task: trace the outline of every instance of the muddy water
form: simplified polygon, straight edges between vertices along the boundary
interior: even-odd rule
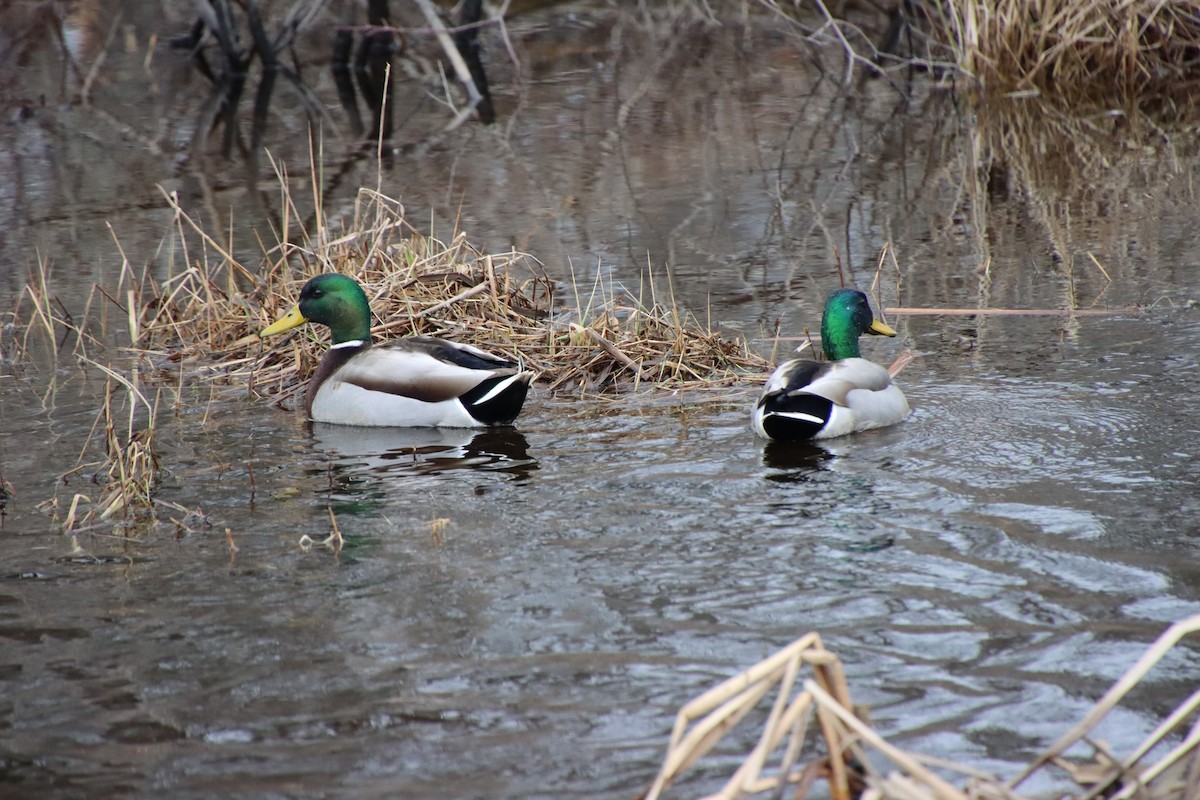
[[[524,83],[495,55],[500,131],[471,125],[430,140],[445,114],[419,95],[382,188],[440,231],[455,218],[483,247],[528,249],[556,276],[601,274],[634,290],[648,284],[770,353],[769,331],[816,328],[822,294],[837,283],[837,250],[850,283],[878,286],[881,305],[1110,310],[1105,316],[889,316],[904,341],[867,341],[867,355],[883,362],[908,345],[921,357],[900,376],[916,412],[903,426],[809,448],[763,447],[746,427],[754,389],[606,404],[535,394],[515,431],[372,433],[308,426],[278,409],[189,387],[160,417],[161,499],[180,506],[134,536],[81,536],[77,552],[36,504],[96,490],[83,476],[55,480],[75,465],[103,397],[103,380],[43,346],[0,371],[0,468],[17,493],[5,509],[0,546],[0,781],[4,797],[159,796],[631,797],[653,778],[676,708],[699,692],[813,629],[846,661],[853,694],[895,743],[1006,774],[1066,730],[1167,624],[1197,610],[1197,510],[1197,229],[1188,187],[1196,166],[1172,145],[1108,147],[1049,133],[999,162],[990,187],[977,186],[979,152],[1019,126],[960,114],[950,96],[920,76],[899,92],[876,80],[846,93],[778,28],[614,20],[573,8],[515,19],[511,29]],[[7,195],[17,225],[4,240],[3,308],[12,306],[36,246],[53,255],[55,292],[78,312],[91,281],[117,274],[109,219],[133,260],[168,275],[179,253],[155,249],[169,217],[154,201],[154,181],[185,191],[203,179],[218,182],[217,201],[251,204],[240,181],[179,170],[190,113],[182,90],[144,94],[143,51],[113,46],[96,94],[141,137],[80,131],[86,110],[52,103],[2,130],[19,190]],[[1101,736],[1118,754],[1131,748],[1195,684],[1196,656],[1181,651]],[[326,208],[343,214],[357,184],[375,185],[375,168],[330,150],[344,188]],[[747,730],[693,786],[711,789],[754,739]],[[331,512],[348,544],[339,554],[299,543],[331,532]],[[123,42],[144,42],[162,23],[130,14]],[[97,175],[72,170],[101,144],[115,156]],[[286,154],[296,120],[281,118],[273,142]],[[888,240],[897,256],[877,271],[877,249]],[[156,79],[190,81],[164,67]],[[131,113],[134,96],[155,113]]]

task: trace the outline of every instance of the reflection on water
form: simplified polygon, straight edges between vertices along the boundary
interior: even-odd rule
[[[809,442],[786,442],[770,441],[763,444],[763,465],[775,471],[767,476],[768,480],[789,481],[801,481],[808,480],[812,474],[824,468],[822,463],[832,457],[829,451],[818,444]]]
[[[872,705],[872,720],[900,744],[1004,772],[1064,731],[1163,627],[1196,607],[1198,580],[1181,553],[1194,546],[1179,511],[1193,501],[1197,441],[1161,425],[1181,383],[1132,384],[1122,393],[1089,392],[1096,355],[1111,350],[1103,324],[1047,381],[1002,379],[991,371],[1020,356],[1027,329],[1015,319],[996,328],[992,360],[969,381],[969,356],[947,346],[904,374],[915,413],[901,425],[815,445],[774,447],[755,438],[747,423],[757,387],[746,387],[744,404],[586,414],[533,397],[521,428],[482,430],[311,428],[276,409],[220,405],[205,428],[187,416],[163,418],[161,458],[184,472],[169,489],[170,500],[208,511],[213,529],[125,541],[129,558],[81,559],[23,508],[12,535],[0,539],[0,662],[9,737],[0,739],[0,787],[35,787],[41,797],[152,793],[171,783],[178,797],[285,794],[299,784],[334,796],[487,797],[633,796],[653,774],[675,710],[694,695],[811,629],[844,658],[856,700]],[[1161,708],[1140,706],[1104,735],[1118,751],[1151,729]],[[350,544],[340,556],[299,551],[298,533],[327,533],[332,508]],[[1170,680],[1151,684],[1154,697],[1177,697],[1191,689]],[[1183,455],[1148,472],[1141,458],[1154,452]],[[1196,674],[1184,654],[1171,674]],[[244,501],[253,473],[259,500]],[[16,390],[0,383],[0,403]],[[1123,470],[1132,480],[1110,491]],[[1163,327],[1148,319],[1139,334]]]
[[[347,479],[357,475],[369,475],[373,478],[402,480],[408,476],[431,475],[457,469],[485,471],[499,473],[518,481],[526,479],[539,468],[537,461],[529,455],[527,439],[519,430],[511,426],[482,429],[440,428],[373,428],[312,423],[312,433],[315,444],[328,455],[331,470]]]
[[[530,456],[528,440],[512,425],[483,429],[439,428],[375,428],[311,423],[312,440],[317,452],[325,457],[322,463],[309,469],[308,474],[320,483],[319,496],[327,497],[332,511],[338,515],[370,516],[382,512],[398,491],[410,495],[449,493],[453,496],[460,490],[446,482],[452,473],[460,472],[481,479],[486,477],[521,484],[540,468],[537,460]],[[495,487],[477,483],[471,491],[481,497],[493,492]],[[434,517],[426,516],[426,521],[432,524]]]

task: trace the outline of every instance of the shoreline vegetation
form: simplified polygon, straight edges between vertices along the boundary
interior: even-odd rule
[[[1143,113],[1163,119],[1187,119],[1200,108],[1200,15],[1192,0],[895,0],[883,3],[763,0],[763,5],[790,23],[806,42],[835,43],[843,52],[847,85],[857,68],[875,76],[919,68],[953,80],[956,91],[964,90],[977,105],[999,99],[1044,98],[1061,110],[1081,112],[1107,111],[1120,115]]]
[[[144,279],[140,307],[155,310],[141,326],[140,348],[176,364],[197,364],[196,375],[207,381],[251,391],[255,396],[283,398],[299,388],[328,345],[318,332],[262,341],[257,333],[294,304],[298,291],[309,278],[326,271],[354,276],[367,293],[376,317],[371,332],[376,341],[414,335],[436,336],[472,344],[516,360],[539,373],[538,387],[553,394],[608,395],[649,385],[682,390],[704,390],[764,379],[769,365],[743,342],[722,336],[676,305],[668,287],[664,298],[653,281],[632,290],[602,277],[564,284],[548,276],[533,256],[516,252],[485,254],[470,244],[465,233],[455,232],[447,243],[419,233],[408,224],[399,201],[365,188],[360,193],[354,217],[337,231],[324,224],[268,251],[256,271],[236,264],[212,238],[175,206],[181,222],[193,227],[220,262],[202,261],[162,285]]]
[[[14,335],[5,345],[5,358],[18,364],[39,345],[59,359],[66,351],[105,382],[103,403],[76,465],[61,476],[56,491],[78,481],[102,491],[55,496],[40,505],[66,532],[73,535],[118,527],[128,533],[159,519],[161,510],[186,518],[189,512],[156,498],[159,465],[154,436],[160,407],[177,405],[185,387],[206,386],[213,397],[256,398],[292,408],[329,342],[312,326],[292,336],[261,340],[258,333],[294,305],[299,289],[316,274],[338,271],[356,278],[368,294],[376,318],[371,332],[376,341],[412,335],[435,336],[472,344],[519,361],[538,374],[533,390],[555,397],[586,397],[590,414],[598,401],[609,404],[632,397],[649,406],[655,389],[668,391],[672,403],[728,402],[748,385],[764,382],[772,366],[743,340],[719,333],[676,304],[668,286],[663,298],[652,278],[633,290],[604,277],[563,283],[549,277],[533,256],[515,252],[487,255],[469,243],[465,233],[455,232],[448,242],[420,234],[407,223],[399,201],[364,188],[350,220],[336,229],[322,222],[312,230],[288,231],[251,267],[244,266],[169,197],[186,268],[163,280],[126,262],[114,285],[96,287],[78,319],[51,295],[46,264],[29,281],[12,314]]]
[[[1200,17],[1195,3],[1182,0],[970,0],[918,0],[910,4],[928,28],[932,52],[947,51],[957,71],[971,79],[986,98],[1040,97],[1078,109],[1107,108],[1128,113],[1135,111],[1178,119],[1196,111],[1200,77]]]

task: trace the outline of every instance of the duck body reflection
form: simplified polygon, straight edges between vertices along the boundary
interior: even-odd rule
[[[311,422],[312,435],[317,447],[327,453],[334,468],[366,477],[405,477],[417,475],[433,475],[453,470],[475,470],[503,473],[515,480],[523,480],[539,468],[537,461],[528,454],[528,441],[517,429],[507,426],[484,429],[446,428],[373,428]]]

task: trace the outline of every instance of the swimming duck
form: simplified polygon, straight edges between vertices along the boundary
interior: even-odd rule
[[[895,336],[896,332],[885,324],[874,319],[866,297],[861,291],[842,289],[832,293],[827,300],[822,317],[821,340],[827,362],[794,359],[781,364],[771,376],[753,412],[752,423],[755,431],[764,438],[787,441],[830,438],[894,424],[909,416],[910,410],[906,397],[893,383],[888,369],[860,357],[858,338],[863,334]]]
[[[350,425],[400,427],[481,427],[511,423],[519,414],[534,374],[515,363],[471,346],[423,336],[408,337],[377,345],[371,345],[369,300],[357,281],[339,274],[325,274],[312,278],[302,289],[297,304],[286,315],[260,332],[260,338],[275,335],[309,322],[327,325],[333,340],[308,383],[305,410],[312,421]]]

